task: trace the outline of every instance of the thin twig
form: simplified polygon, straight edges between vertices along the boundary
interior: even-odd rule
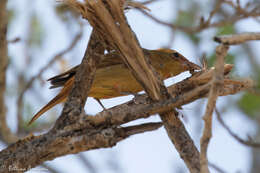
[[[216,112],[217,118],[220,123],[224,128],[225,129],[226,129],[229,134],[233,137],[240,143],[244,145],[256,148],[260,148],[260,143],[254,142],[255,141],[245,140],[241,138],[236,134],[233,132],[232,131],[224,121],[221,116],[219,111],[216,108],[215,111]]]
[[[214,41],[224,44],[231,45],[235,45],[243,43],[249,41],[256,40],[260,40],[260,32],[250,32],[246,33],[236,34],[231,35],[219,36],[214,37]]]
[[[143,5],[147,5],[152,3],[162,1],[160,0],[149,0],[142,2]]]
[[[234,15],[219,21],[211,23],[211,18],[212,20],[214,14],[218,14],[216,10],[220,8],[215,8],[211,13],[211,14],[207,21],[201,20],[199,25],[194,27],[192,27],[188,26],[188,27],[170,23],[166,22],[163,21],[152,15],[146,11],[141,9],[138,10],[143,13],[145,15],[159,24],[163,25],[172,29],[181,31],[189,34],[196,33],[200,32],[206,29],[214,27],[219,27],[223,26],[227,24],[233,24],[240,20],[246,18],[253,17],[255,18],[260,16],[260,11],[255,8],[253,10],[247,11],[247,9],[244,9],[239,11],[236,9],[234,9],[238,12]]]
[[[150,18],[157,23],[168,27],[175,30],[179,30],[187,33],[191,33],[195,32],[193,28],[189,27],[182,26],[173,24],[171,23],[165,22],[159,19],[152,15],[148,12],[144,10],[140,9],[138,9],[139,11],[145,15]]]
[[[224,59],[227,53],[228,47],[229,46],[221,45],[216,48],[216,50],[217,60],[215,66],[215,74],[211,84],[211,87],[208,99],[208,102],[206,110],[204,117],[203,115],[204,125],[203,136],[201,137],[200,144],[201,151],[200,160],[201,172],[204,173],[209,173],[207,155],[207,151],[208,145],[212,135],[212,115],[215,108],[216,102],[218,96],[220,91],[222,90],[224,82]]]

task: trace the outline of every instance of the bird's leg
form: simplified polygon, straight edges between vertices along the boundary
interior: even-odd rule
[[[101,99],[95,98],[94,98],[100,105],[104,110],[107,110],[100,100]]]

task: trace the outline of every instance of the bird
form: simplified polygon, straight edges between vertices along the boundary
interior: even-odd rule
[[[112,98],[120,96],[128,95],[130,93],[137,93],[143,90],[142,86],[138,83],[124,63],[118,52],[114,51],[106,54],[105,57],[97,67],[95,77],[91,88],[88,95],[90,97],[92,97],[98,100]],[[165,48],[154,50],[150,50],[142,48],[144,55],[148,57],[148,60],[163,80],[177,75],[185,71],[193,72],[201,69],[201,67],[191,62],[178,52],[174,50]],[[61,91],[50,101],[35,114],[28,124],[30,125],[43,114],[50,109],[56,105],[60,103],[65,102],[69,94],[72,89],[75,79],[75,74],[80,65],[78,65],[63,73],[46,80],[51,82],[51,89],[54,88],[62,87]]]

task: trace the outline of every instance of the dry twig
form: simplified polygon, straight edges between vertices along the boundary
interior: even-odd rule
[[[219,36],[214,37],[214,41],[224,44],[229,45],[235,45],[243,43],[249,41],[256,40],[260,40],[260,32],[250,32],[252,33],[248,32],[250,33],[244,33],[231,35]]]
[[[241,138],[236,134],[233,132],[232,131],[224,121],[221,116],[219,111],[217,109],[215,110],[217,117],[217,118],[220,123],[224,128],[225,130],[226,128],[227,132],[239,142],[244,145],[256,148],[260,148],[260,143],[255,142],[250,140],[245,140]]]
[[[165,22],[157,18],[146,11],[141,9],[139,9],[142,13],[159,24],[163,25],[170,28],[174,30],[178,30],[189,34],[196,33],[200,32],[206,29],[215,27],[219,27],[223,26],[227,24],[233,24],[242,19],[248,18],[251,17],[255,18],[260,16],[260,13],[259,6],[257,6],[251,5],[254,7],[252,10],[250,5],[248,5],[244,8],[238,5],[232,4],[229,3],[229,1],[221,0],[215,6],[215,7],[210,14],[209,18],[206,20],[201,20],[199,24],[200,25],[198,25],[194,27],[187,26],[183,26],[176,24]],[[228,4],[233,8],[234,8],[236,12],[235,14],[224,19],[219,21],[213,22],[211,20],[214,16],[218,12],[220,8],[219,7],[224,3]]]
[[[227,53],[228,47],[229,46],[221,45],[216,48],[216,50],[217,60],[215,66],[215,72],[214,77],[211,83],[211,87],[208,99],[208,102],[205,114],[203,118],[204,122],[204,126],[203,135],[201,138],[200,143],[201,149],[200,158],[200,162],[201,172],[204,173],[209,173],[207,155],[207,151],[208,145],[212,135],[212,115],[215,108],[217,98],[224,85],[224,59]]]

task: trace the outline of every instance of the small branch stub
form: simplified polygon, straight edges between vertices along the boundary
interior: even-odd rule
[[[260,40],[260,33],[258,32],[247,32],[249,33],[245,33],[230,35],[218,36],[214,37],[214,41],[216,41],[216,42],[228,45],[235,45],[243,43],[249,41],[256,40]]]

